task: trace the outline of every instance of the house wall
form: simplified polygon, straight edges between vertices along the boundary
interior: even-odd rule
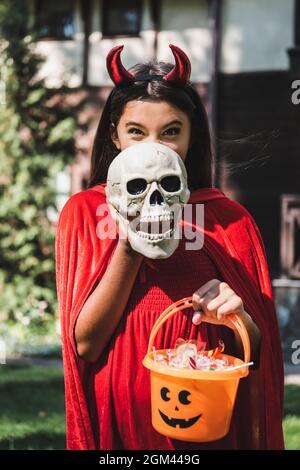
[[[186,0],[183,7],[182,0],[163,0],[161,8],[161,29],[157,37],[158,46],[157,55],[158,60],[175,62],[169,47],[169,43],[174,43],[187,52],[193,65],[191,79],[195,82],[207,82],[210,76],[211,36],[209,24],[209,12],[207,0]],[[89,84],[95,86],[112,85],[106,70],[105,59],[108,51],[116,45],[121,44],[125,46],[122,52],[122,59],[126,67],[130,67],[136,63],[150,60],[155,56],[153,47],[155,33],[151,19],[149,5],[149,0],[144,0],[143,5],[142,25],[140,37],[108,38],[103,38],[100,28],[101,22],[101,11],[100,2],[95,0],[92,31],[90,38],[89,75]]]
[[[76,87],[81,85],[83,72],[83,43],[84,39],[82,18],[80,11],[80,0],[74,0],[74,23],[75,35],[74,40],[42,40],[37,43],[37,52],[44,56],[46,60],[42,68],[41,68],[39,76],[45,78],[46,86],[58,88],[64,84],[70,87]],[[30,5],[34,5],[32,1]]]
[[[221,70],[225,73],[235,73],[253,71],[288,70],[287,48],[292,46],[293,30],[294,0],[272,0],[272,5],[270,9],[270,0],[253,0],[249,1],[233,0],[223,0],[221,35],[222,46],[221,55]],[[211,73],[212,41],[209,0],[162,0],[161,5],[161,27],[157,37],[158,44],[157,55],[158,59],[173,62],[173,58],[168,43],[175,43],[187,51],[192,63],[192,81],[204,83],[209,81]],[[92,25],[89,40],[89,53],[88,84],[92,86],[110,86],[111,82],[106,70],[105,59],[109,49],[122,42],[125,46],[122,56],[124,63],[128,68],[138,62],[150,60],[154,54],[153,46],[155,34],[150,13],[150,0],[143,0],[142,26],[139,37],[103,38],[101,30],[101,0],[92,0]],[[48,86],[61,86],[63,79],[72,87],[80,86],[83,72],[83,25],[79,0],[74,1],[75,39],[66,41],[45,40],[38,43],[38,51],[46,56],[46,62],[41,72],[46,77]]]
[[[223,0],[222,27],[222,32],[221,39],[222,45],[221,64],[221,70],[226,73],[235,73],[253,71],[260,71],[287,70],[289,65],[286,50],[293,45],[294,4],[294,0],[250,0],[246,1],[234,0]]]

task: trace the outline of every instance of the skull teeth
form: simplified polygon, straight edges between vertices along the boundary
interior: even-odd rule
[[[145,222],[141,222],[137,225],[136,230],[138,232],[142,232],[147,234],[148,235],[152,234],[153,235],[163,235],[163,234],[168,232],[172,229],[174,228],[174,222],[173,220],[169,220],[167,221],[159,221]]]
[[[173,229],[171,229],[166,232],[162,234],[152,234],[141,231],[138,231],[136,232],[139,237],[149,240],[161,240],[170,238],[173,232]]]
[[[143,238],[154,240],[169,238],[171,233],[174,228],[174,214],[169,212],[164,214],[144,216],[140,218],[138,225],[136,227],[136,232]]]
[[[169,221],[174,220],[174,216],[172,213],[168,213],[166,214],[162,214],[149,216],[143,217],[140,218],[140,222],[154,222],[165,221]]]

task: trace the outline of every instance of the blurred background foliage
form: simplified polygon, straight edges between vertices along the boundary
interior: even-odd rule
[[[18,0],[5,0],[0,2],[0,20],[1,30],[0,39],[2,87],[4,82],[5,94],[1,104],[0,121],[0,316],[0,335],[4,336],[8,351],[31,353],[37,349],[39,353],[50,352],[59,331],[59,324],[56,317],[57,307],[55,284],[55,260],[54,256],[55,226],[49,217],[49,210],[57,211],[55,203],[55,176],[74,156],[74,135],[77,124],[72,110],[58,99],[56,89],[47,89],[38,72],[44,60],[35,51],[36,32],[28,30],[30,12],[26,10],[26,2]],[[59,96],[63,97],[69,93],[67,86],[59,89]]]

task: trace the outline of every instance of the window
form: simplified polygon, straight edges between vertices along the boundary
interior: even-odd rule
[[[138,35],[140,31],[141,19],[141,0],[102,0],[102,30],[103,36],[132,35]]]
[[[282,274],[292,278],[300,279],[300,195],[283,195],[281,200],[282,206],[282,217],[281,240],[281,252]]]
[[[300,0],[295,0],[295,6],[294,25],[294,32],[295,42],[295,46],[300,46]]]
[[[73,39],[74,35],[73,0],[65,0],[61,1],[55,0],[36,0],[36,25],[38,34],[40,38],[51,39]]]

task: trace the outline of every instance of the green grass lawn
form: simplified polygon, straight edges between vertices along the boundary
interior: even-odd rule
[[[285,396],[284,413],[285,415],[283,425],[285,439],[285,443],[286,449],[295,450],[295,449],[300,450],[300,386],[291,384],[285,386]]]
[[[61,368],[34,366],[19,366],[1,365],[0,370],[0,401],[1,405],[0,418],[0,449],[65,449],[65,419],[63,373]]]
[[[63,372],[60,368],[35,366],[21,366],[1,365],[0,370],[0,401],[1,405],[0,418],[0,449],[65,449],[65,422]],[[285,385],[285,411],[284,428],[286,449],[300,449],[300,386],[294,385]]]

